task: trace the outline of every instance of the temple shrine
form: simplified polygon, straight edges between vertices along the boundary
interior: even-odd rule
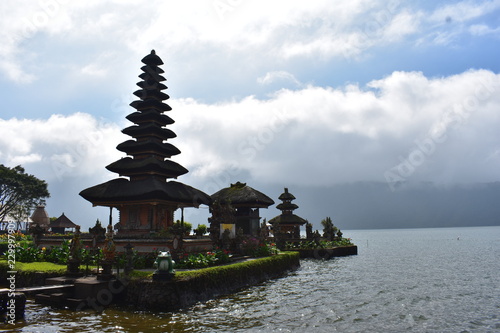
[[[48,226],[53,233],[64,234],[66,231],[66,229],[71,229],[76,230],[77,226],[74,222],[69,219],[63,212],[62,215],[55,220],[50,222],[49,226]]]
[[[170,106],[163,102],[170,97],[162,91],[168,88],[161,82],[166,80],[161,74],[165,72],[159,67],[164,62],[153,51],[141,60],[145,65],[140,69],[144,72],[138,76],[142,79],[137,85],[141,88],[133,93],[140,99],[130,104],[136,111],[125,117],[134,124],[121,131],[133,138],[118,145],[117,149],[129,155],[106,166],[109,171],[116,173],[121,177],[86,189],[80,192],[81,196],[96,206],[103,206],[110,207],[110,225],[112,208],[117,208],[120,212],[119,221],[115,226],[119,234],[133,235],[142,234],[164,230],[173,224],[175,209],[189,207],[197,207],[201,204],[210,205],[211,197],[199,190],[179,182],[171,180],[189,172],[184,167],[171,160],[171,156],[179,155],[181,151],[167,141],[176,137],[176,133],[164,126],[173,124],[174,120],[163,113],[171,110]]]
[[[296,199],[292,194],[288,192],[288,188],[284,188],[284,192],[278,198],[283,201],[275,207],[282,211],[281,215],[274,217],[267,222],[272,225],[272,228],[275,235],[280,234],[287,234],[291,238],[300,239],[300,226],[301,226],[308,222],[304,219],[292,213],[299,206],[291,202]]]
[[[275,202],[263,193],[252,188],[245,183],[238,182],[211,195],[213,203],[211,206],[212,217],[210,220],[210,227],[212,231],[217,230],[222,231],[230,226],[221,226],[218,221],[224,221],[230,224],[234,224],[234,230],[242,229],[243,234],[255,236],[259,236],[260,226],[260,221],[259,208],[267,208]],[[223,214],[222,219],[218,219],[219,209],[227,209],[229,206],[231,211]]]
[[[30,218],[33,222],[31,224],[30,228],[39,228],[44,231],[47,231],[49,227],[50,222],[50,218],[46,210],[45,211],[45,206],[41,205],[37,206]]]

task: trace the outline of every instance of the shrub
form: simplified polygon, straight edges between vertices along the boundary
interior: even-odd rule
[[[327,241],[323,240],[318,242],[313,241],[291,242],[285,242],[285,250],[306,249],[321,249],[339,247],[350,246],[355,245],[351,242],[351,238],[342,238],[332,241]]]
[[[175,263],[175,268],[204,268],[219,265],[230,261],[230,254],[228,251],[216,248],[218,249],[204,253],[196,253],[186,254],[180,257],[179,261]]]
[[[243,254],[255,257],[262,257],[277,254],[278,252],[275,244],[273,243],[262,242],[255,238],[251,237],[246,239],[242,241],[241,245],[241,249]]]
[[[16,247],[16,251],[15,255],[16,261],[28,263],[42,260],[42,255],[41,250],[38,249],[34,244],[30,244],[24,243],[25,244],[20,244]]]
[[[177,220],[168,230],[169,233],[175,235],[183,235],[188,234],[191,232],[192,228],[192,224],[188,222],[185,222],[181,223],[181,221]]]
[[[202,236],[207,233],[207,229],[208,229],[206,225],[204,224],[199,224],[197,228],[194,231],[197,236]]]
[[[153,252],[147,253],[138,253],[140,252],[134,250],[132,260],[134,269],[141,269],[152,268],[154,267],[154,263],[159,253],[158,249],[154,249]],[[123,256],[127,256],[124,253]]]
[[[55,263],[62,264],[66,264],[68,260],[70,251],[70,240],[63,240],[60,246],[54,246],[47,249],[43,248],[41,249],[42,253],[42,257],[45,261]]]
[[[253,256],[253,255],[255,251],[258,247],[260,243],[259,239],[252,237],[251,237],[244,239],[241,243],[241,250],[243,255],[246,255]]]
[[[258,247],[253,251],[253,256],[256,257],[263,257],[273,255],[278,253],[276,246],[274,243],[260,243]]]

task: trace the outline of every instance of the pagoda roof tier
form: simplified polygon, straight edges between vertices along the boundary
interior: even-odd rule
[[[224,204],[230,204],[234,207],[241,207],[243,206],[255,208],[266,208],[274,204],[273,200],[261,192],[254,189],[246,185],[246,183],[237,182],[236,184],[231,184],[231,186],[223,189],[211,195],[212,201],[218,201]]]
[[[277,198],[283,201],[291,201],[296,199],[292,194],[288,192],[288,188],[286,188],[285,187],[284,192]]]
[[[280,215],[273,218],[268,221],[269,224],[274,225],[278,224],[283,225],[303,225],[308,222],[304,219],[294,214],[283,214],[285,215]]]
[[[108,170],[125,176],[154,174],[163,176],[167,178],[176,178],[181,175],[185,174],[189,171],[179,164],[170,160],[160,160],[154,157],[150,157],[139,159],[135,159],[128,157],[126,157],[110,164],[106,167]]]
[[[164,100],[169,99],[169,95],[160,91],[156,89],[140,89],[132,93],[136,96],[142,99],[143,100],[154,99],[160,101]]]
[[[94,205],[115,207],[128,204],[140,203],[163,204],[173,204],[184,207],[197,207],[201,204],[209,205],[211,202],[211,197],[199,190],[179,182],[173,181],[166,182],[154,177],[150,177],[140,180],[130,181],[124,178],[118,178],[83,190],[79,194]]]
[[[161,75],[156,73],[153,71],[146,71],[148,72],[141,73],[139,76],[139,78],[143,79],[145,81],[150,81],[152,80],[158,82],[166,81],[166,78]]]
[[[147,109],[149,110],[144,110],[140,112],[138,111],[130,114],[125,118],[136,124],[147,122],[154,122],[162,126],[173,124],[174,120],[168,116],[164,115],[153,109]]]
[[[153,71],[158,74],[163,74],[164,72],[164,70],[162,68],[154,66],[150,66],[146,65],[147,66],[142,66],[141,69],[142,70],[145,72]]]
[[[117,146],[117,150],[127,153],[127,155],[142,154],[146,154],[146,153],[159,155],[163,157],[170,157],[174,155],[180,154],[180,150],[173,145],[165,142],[160,142],[157,140],[148,139],[139,141],[132,140],[128,140],[122,143]]]
[[[146,124],[134,125],[126,128],[122,130],[122,133],[134,137],[134,138],[147,136],[152,137],[157,137],[163,140],[177,137],[175,133],[169,129],[163,128],[153,123],[148,123]]]
[[[146,55],[141,61],[145,64],[151,66],[157,66],[162,65],[164,64],[160,57],[156,55],[156,54],[155,50],[152,50],[150,54]]]
[[[296,204],[288,202],[284,202],[279,204],[276,206],[277,209],[282,210],[292,211],[298,208],[300,208]]]
[[[135,84],[138,86],[143,89],[153,90],[154,89],[162,90],[167,89],[167,86],[159,82],[153,81],[155,80],[152,80],[148,81],[141,81]]]
[[[133,101],[130,105],[131,106],[137,110],[142,111],[148,109],[153,109],[157,111],[168,111],[172,110],[170,106],[167,104],[157,100],[153,99],[149,99],[144,101],[140,100]]]

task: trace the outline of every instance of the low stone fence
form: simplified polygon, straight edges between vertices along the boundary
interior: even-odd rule
[[[153,250],[161,250],[165,251],[173,249],[173,239],[151,238],[152,239],[143,238],[145,239],[138,238],[134,239],[124,238],[115,238],[114,241],[116,247],[116,251],[121,252],[125,252],[125,246],[130,243],[136,251],[143,253],[153,252]],[[210,238],[206,237],[204,238],[187,238],[183,239],[183,249],[187,252],[200,252],[212,249],[213,246]],[[39,242],[38,247],[44,247],[48,248],[52,246],[59,246],[63,240],[71,240],[72,236],[50,236],[48,237],[42,237]],[[81,236],[81,241],[84,246],[92,247],[92,239],[87,235]],[[100,247],[104,246],[105,239],[103,238],[98,241],[96,245]]]

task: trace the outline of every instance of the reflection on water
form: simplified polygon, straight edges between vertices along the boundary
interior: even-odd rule
[[[283,278],[271,281],[174,313],[158,313],[130,312],[118,309],[107,309],[101,314],[53,309],[29,302],[25,323],[18,324],[12,332],[275,332],[359,332],[368,331],[379,332],[396,331],[423,332],[496,331],[500,330],[500,260],[500,227],[485,228],[467,228],[361,231],[344,232],[359,246],[359,255],[326,261],[303,260],[299,270]]]

